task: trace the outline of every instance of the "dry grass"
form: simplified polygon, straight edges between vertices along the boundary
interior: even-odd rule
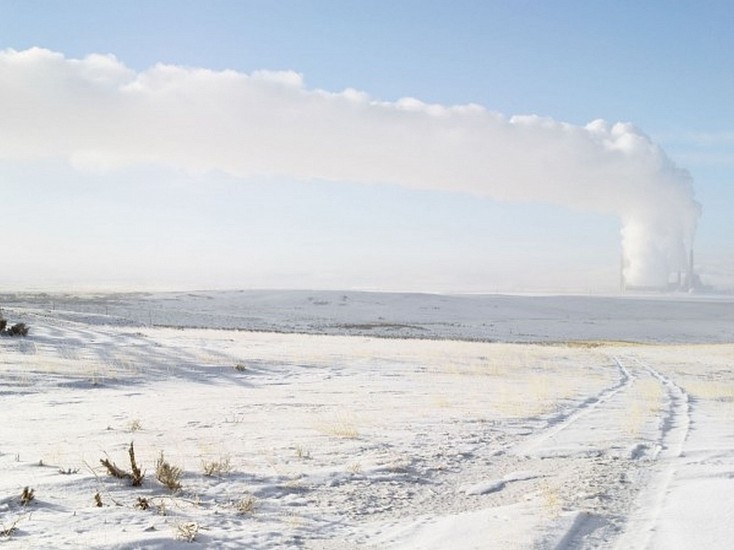
[[[551,518],[557,518],[560,514],[562,510],[562,500],[559,489],[556,485],[552,484],[547,480],[540,483],[539,489],[542,505],[544,509]]]
[[[106,468],[109,475],[119,479],[128,479],[132,486],[141,486],[145,475],[141,470],[137,464],[134,448],[134,445],[131,441],[128,451],[129,460],[131,465],[131,471],[129,472],[118,467],[115,463],[110,461],[108,458],[100,459],[101,464]]]
[[[702,380],[698,380],[685,383],[685,390],[693,397],[699,399],[716,401],[724,403],[734,403],[734,382],[730,381]]]
[[[115,463],[106,458],[100,459],[100,463],[105,467],[109,475],[116,478],[121,479],[127,479],[130,477],[130,473],[118,467]]]
[[[251,495],[247,495],[238,501],[234,505],[236,510],[239,515],[247,515],[251,514],[255,511],[256,505],[256,501],[255,497]]]
[[[21,506],[26,506],[35,499],[35,495],[33,489],[26,486],[23,490],[20,497],[20,502]]]
[[[14,534],[17,530],[17,525],[21,518],[17,518],[17,519],[7,526],[3,523],[0,527],[0,537],[8,538]]]
[[[137,464],[134,449],[134,445],[131,441],[128,451],[129,458],[131,465],[131,485],[136,486],[142,485],[144,474],[140,469]]]
[[[176,536],[177,540],[188,542],[194,542],[197,538],[200,527],[196,522],[185,522],[177,524],[176,529]]]
[[[633,391],[638,398],[647,409],[652,412],[656,412],[660,410],[665,392],[660,382],[651,378],[636,380]]]
[[[181,489],[180,479],[183,472],[181,468],[172,465],[166,461],[162,450],[156,462],[156,467],[155,474],[158,481],[167,488],[172,491],[177,491]]]
[[[299,445],[298,444],[295,448],[295,453],[297,458],[301,460],[309,460],[311,457],[311,451]]]
[[[202,468],[205,476],[210,477],[221,477],[231,472],[232,470],[231,457],[227,455],[222,455],[217,459],[208,461],[206,460],[202,460]]]
[[[624,416],[623,425],[624,432],[628,435],[633,438],[637,437],[641,431],[646,419],[647,408],[639,402],[634,402],[629,408]]]
[[[338,413],[328,418],[321,420],[317,425],[317,429],[324,434],[347,439],[355,439],[360,436],[356,420],[354,416],[349,414]]]
[[[138,431],[142,430],[142,424],[140,420],[136,418],[130,421],[127,426],[127,431],[131,433],[134,433]]]

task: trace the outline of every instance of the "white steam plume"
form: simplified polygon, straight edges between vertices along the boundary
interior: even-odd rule
[[[659,147],[629,124],[594,121],[583,128],[535,116],[504,117],[476,105],[450,106],[430,105],[408,97],[395,102],[378,101],[352,88],[336,93],[306,88],[298,73],[260,71],[250,74],[161,65],[136,73],[110,55],[91,55],[81,60],[65,58],[62,54],[36,48],[24,51],[5,50],[0,53],[0,159],[64,158],[81,170],[106,170],[133,163],[158,163],[191,171],[221,170],[239,176],[284,175],[296,178],[371,183],[391,183],[419,189],[449,189],[510,201],[545,201],[583,210],[614,214],[620,218],[628,284],[663,285],[671,272],[685,265],[685,249],[690,246],[699,212],[688,172],[676,167]]]

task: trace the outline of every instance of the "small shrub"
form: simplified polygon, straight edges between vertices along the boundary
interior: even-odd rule
[[[140,420],[136,418],[136,419],[131,420],[128,424],[127,428],[130,433],[133,433],[142,430],[142,424]]]
[[[309,450],[299,445],[300,446],[296,446],[295,450],[297,458],[301,459],[302,460],[307,460],[311,458],[311,454]]]
[[[241,363],[237,363],[234,368],[236,371],[241,372],[245,372],[247,369],[246,365],[245,365]]]
[[[0,334],[13,337],[18,336],[24,337],[28,335],[29,327],[23,323],[18,323],[13,325],[9,328],[7,328],[7,320],[0,318]]]
[[[98,507],[103,507],[103,504],[101,496],[99,492],[97,492],[96,494],[95,492],[94,498],[95,506]]]
[[[318,427],[323,433],[337,437],[349,439],[355,439],[359,437],[359,432],[356,423],[355,418],[350,415],[338,414],[322,422]]]
[[[126,479],[130,478],[130,473],[125,471],[120,468],[115,464],[105,457],[104,459],[100,459],[100,463],[107,469],[108,474],[116,478],[121,479]]]
[[[132,470],[131,481],[132,486],[141,486],[144,476],[144,474],[137,465],[135,456],[133,443],[131,441],[128,451]]]
[[[163,452],[161,452],[156,464],[156,479],[167,488],[172,491],[178,491],[181,487],[180,479],[183,472],[181,468],[173,466],[165,460]]]
[[[23,490],[20,497],[20,502],[22,506],[27,506],[30,502],[34,500],[35,496],[33,489],[26,486]]]
[[[8,538],[12,535],[17,531],[17,525],[21,518],[17,518],[13,523],[6,527],[4,524],[0,527],[0,537]]]
[[[181,523],[177,525],[177,539],[187,542],[194,542],[198,536],[199,526],[196,522],[187,522],[185,523]]]
[[[234,504],[238,514],[243,515],[248,515],[253,513],[255,509],[256,505],[256,500],[254,496],[248,495]]]
[[[137,464],[134,449],[134,445],[131,441],[128,451],[129,458],[131,466],[131,472],[128,472],[120,468],[108,459],[100,459],[101,464],[107,469],[109,475],[119,479],[126,479],[130,480],[131,485],[136,487],[141,485],[144,478],[144,472],[142,472]]]
[[[29,329],[24,323],[18,323],[10,327],[7,332],[11,336],[20,336],[24,337],[28,335]]]
[[[148,510],[150,508],[150,504],[147,498],[145,497],[138,497],[135,506],[137,508],[144,511]]]
[[[219,477],[231,472],[232,468],[231,461],[229,456],[220,456],[218,460],[208,461],[202,461],[202,466],[205,476],[210,477]]]

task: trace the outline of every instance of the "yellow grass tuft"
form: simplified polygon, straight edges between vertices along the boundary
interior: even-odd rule
[[[317,428],[321,433],[337,437],[349,439],[356,439],[359,435],[356,421],[354,415],[338,413],[333,416],[318,423]]]

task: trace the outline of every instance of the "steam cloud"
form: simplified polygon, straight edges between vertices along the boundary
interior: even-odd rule
[[[676,167],[660,148],[630,124],[595,121],[580,127],[536,116],[505,117],[476,105],[447,106],[426,104],[410,97],[393,102],[378,101],[352,88],[336,93],[307,88],[298,73],[260,71],[250,74],[161,65],[136,73],[110,55],[92,55],[80,60],[36,47],[25,51],[0,51],[0,159],[23,160],[63,158],[81,170],[105,171],[133,163],[156,163],[195,172],[221,170],[238,176],[283,175],[295,178],[368,183],[391,183],[419,189],[456,190],[507,201],[544,201],[586,211],[613,214],[621,219],[626,281],[635,285],[665,285],[670,273],[685,266],[686,250],[691,244],[699,212],[688,172]]]

